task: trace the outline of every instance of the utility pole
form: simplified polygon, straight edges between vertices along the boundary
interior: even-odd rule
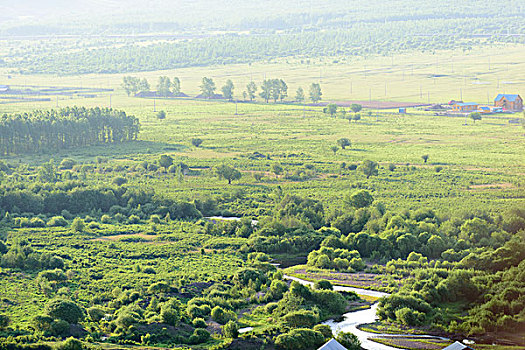
[[[109,107],[111,110],[112,106],[112,94],[110,94],[109,97]]]
[[[371,87],[369,90],[369,102],[371,102]]]
[[[462,88],[460,88],[460,101],[462,101],[463,100],[462,95]]]
[[[156,112],[156,99],[154,95],[154,112]]]
[[[238,110],[237,99],[235,102],[235,107],[236,111],[235,109],[235,115],[238,115]]]

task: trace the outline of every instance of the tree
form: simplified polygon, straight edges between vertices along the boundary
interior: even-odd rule
[[[349,206],[358,209],[368,207],[373,203],[374,199],[373,197],[368,191],[364,190],[358,190],[346,198],[345,199],[345,203]]]
[[[310,87],[309,93],[310,99],[313,103],[318,103],[322,98],[322,93],[321,88],[319,83],[312,83]]]
[[[364,160],[366,161],[363,161],[359,168],[367,178],[367,179],[371,176],[378,175],[378,163],[373,161],[368,160]]]
[[[261,88],[260,97],[264,99],[267,104],[272,95],[272,85],[271,80],[264,80],[261,86]]]
[[[280,79],[278,85],[280,86],[278,87],[279,91],[279,98],[281,102],[285,99],[288,95],[287,96],[288,87],[284,80]]]
[[[55,182],[59,179],[58,178],[57,170],[54,164],[54,162],[52,159],[48,162],[43,164],[42,165],[39,169],[38,174],[40,181],[45,182]]]
[[[424,161],[424,163],[427,163],[427,161],[429,157],[429,155],[422,155],[421,157]]]
[[[361,115],[359,113],[355,113],[353,117],[353,118],[356,122],[360,120],[361,119]]]
[[[203,77],[202,82],[200,86],[201,92],[203,97],[209,99],[213,97],[215,93],[216,87],[214,82],[211,78]]]
[[[361,350],[361,343],[357,336],[351,333],[347,332],[341,332],[337,334],[336,339],[339,343],[349,350]]]
[[[55,348],[57,350],[82,350],[87,349],[87,348],[83,342],[75,338],[71,337],[69,337],[64,341],[56,345]]]
[[[474,121],[474,124],[477,120],[481,120],[482,118],[481,113],[477,112],[474,112],[470,114],[470,118]]]
[[[248,98],[249,96],[250,101],[254,101],[255,97],[256,97],[257,85],[252,81],[246,86],[247,92]]]
[[[349,139],[345,138],[341,138],[337,140],[337,144],[343,149],[344,149],[351,146],[351,141]]]
[[[160,76],[159,79],[157,86],[157,92],[159,96],[166,97],[170,95],[172,84],[170,78],[166,76]]]
[[[58,319],[63,320],[71,324],[75,324],[81,321],[84,317],[84,312],[82,308],[81,308],[73,302],[68,300],[59,299],[55,299],[48,302],[45,308],[45,313],[51,317]]]
[[[136,77],[129,76],[125,76],[124,78],[123,76],[123,81],[122,86],[128,96],[132,95],[131,94],[135,95],[139,90],[140,83],[140,79]]]
[[[221,89],[224,98],[225,98],[231,101],[233,98],[233,94],[234,86],[233,82],[229,79],[228,79],[225,84]]]
[[[157,119],[162,120],[166,118],[166,112],[163,110],[159,111],[156,115]]]
[[[202,144],[203,140],[199,138],[192,138],[191,142],[193,146],[198,147]]]
[[[173,159],[171,156],[167,155],[161,155],[159,161],[159,165],[164,168],[167,169],[173,164]]]
[[[336,104],[328,104],[323,110],[324,113],[329,114],[330,114],[331,117],[334,117],[336,115],[338,107]]]
[[[361,111],[362,109],[362,105],[356,104],[352,104],[350,107],[351,110],[355,113],[357,113]]]
[[[181,93],[181,83],[179,78],[178,77],[174,77],[172,84],[172,91],[175,96],[179,96]]]
[[[337,152],[339,148],[338,147],[334,145],[335,146],[331,146],[331,148],[330,148],[334,154],[334,156]]]
[[[303,103],[305,99],[305,96],[304,91],[302,87],[299,87],[296,92],[295,100],[299,103]]]
[[[145,92],[150,91],[150,85],[145,77],[139,82],[138,87],[138,92]]]
[[[231,184],[232,181],[240,179],[242,175],[238,170],[230,166],[226,165],[222,165],[216,168],[216,172],[219,177],[219,178],[223,178],[228,181],[228,184]]]

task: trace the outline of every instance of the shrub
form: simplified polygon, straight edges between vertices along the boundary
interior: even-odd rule
[[[287,350],[308,350],[312,349],[317,348],[322,345],[325,341],[323,334],[317,331],[309,329],[294,329],[288,333],[282,334],[277,337],[275,341],[276,346],[280,349]]]
[[[233,320],[237,320],[237,316],[233,311],[227,310],[224,309],[219,306],[217,306],[212,309],[211,314],[211,318],[218,323],[223,325],[227,323],[228,321]]]
[[[207,326],[207,325],[204,319],[199,317],[197,318],[195,318],[192,322],[193,327],[198,328],[206,328]]]
[[[405,325],[410,326],[417,326],[423,323],[425,317],[423,313],[413,310],[407,307],[405,307],[395,311],[395,314],[397,321]]]
[[[349,350],[361,350],[361,343],[357,336],[351,333],[345,332],[341,332],[335,337],[338,342]]]
[[[131,215],[130,217],[129,215],[128,222],[130,224],[139,224],[140,222],[140,217],[136,215]]]
[[[151,215],[150,218],[150,222],[154,224],[161,224],[161,220],[160,216],[155,214],[156,215]]]
[[[72,159],[68,158],[64,158],[59,165],[59,169],[65,170],[66,169],[71,169],[76,165],[76,161]]]
[[[190,338],[190,343],[195,344],[203,343],[209,340],[210,338],[210,334],[207,330],[200,328],[196,328]]]
[[[289,313],[285,315],[283,319],[286,325],[292,328],[309,328],[316,324],[319,320],[318,316],[313,311],[307,310],[300,310],[298,311],[294,311]]]
[[[95,306],[88,309],[87,312],[89,319],[95,322],[98,322],[104,318],[105,314],[104,310],[103,310]]]
[[[80,341],[72,337],[70,337],[63,342],[59,344],[54,348],[57,350],[82,350],[86,348],[83,342]]]
[[[191,142],[193,146],[198,147],[202,144],[203,140],[199,138],[193,138],[191,141]]]
[[[77,323],[83,319],[84,315],[82,308],[81,308],[73,302],[71,301],[59,299],[49,301],[45,308],[46,314],[56,319],[60,319],[73,324]]]
[[[3,330],[7,328],[10,322],[10,318],[6,315],[0,314],[0,330]]]
[[[314,288],[316,289],[333,290],[333,286],[331,282],[327,280],[317,280],[314,284]]]
[[[222,328],[223,335],[229,338],[237,338],[239,335],[239,329],[238,324],[234,321],[229,321],[229,322],[225,324]]]
[[[106,214],[102,215],[102,216],[100,220],[101,223],[106,224],[111,224],[112,220],[111,222],[111,217],[109,215]]]
[[[83,232],[85,229],[85,222],[81,218],[77,217],[73,220],[71,227],[72,230],[76,232]]]
[[[116,177],[115,179],[114,177],[113,184],[114,184],[118,186],[122,186],[123,184],[127,183],[127,179],[123,177]]]
[[[68,223],[66,219],[62,216],[54,216],[47,222],[47,226],[52,227],[64,227],[68,225]]]
[[[313,327],[313,330],[319,332],[324,336],[325,340],[326,341],[331,340],[329,339],[333,338],[333,334],[331,329],[330,326],[323,324],[318,324]]]
[[[29,225],[31,227],[45,227],[46,225],[46,223],[41,219],[37,217],[35,217],[30,220]]]

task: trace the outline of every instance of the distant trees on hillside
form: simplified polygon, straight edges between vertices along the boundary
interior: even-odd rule
[[[310,99],[313,103],[318,103],[322,98],[322,93],[321,88],[319,83],[312,83],[310,87],[309,93]]]
[[[109,143],[135,140],[139,132],[139,120],[133,116],[128,116],[125,112],[107,108],[68,107],[60,110],[38,111],[22,114],[4,114],[0,119],[0,154],[4,155],[26,153],[48,152],[71,147],[85,146],[100,143]]]

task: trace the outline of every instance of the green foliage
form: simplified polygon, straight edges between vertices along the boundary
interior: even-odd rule
[[[71,337],[69,338],[68,338],[63,342],[55,346],[55,350],[81,350],[86,349],[86,347],[83,342],[80,341],[72,337]]]
[[[76,217],[73,221],[71,225],[71,229],[76,232],[84,232],[84,231],[86,227],[84,220],[78,217]]]
[[[104,143],[122,142],[136,140],[140,127],[137,117],[127,116],[125,112],[106,108],[99,108],[69,107],[64,109],[41,111],[35,111],[23,117],[19,115],[4,115],[2,121],[2,128],[7,131],[0,136],[0,153],[4,155],[26,153],[51,152],[62,149]],[[55,182],[57,178],[56,169],[52,161],[42,165],[39,176],[42,182]],[[12,135],[14,128],[25,131],[17,134],[17,143]]]
[[[333,286],[331,282],[330,281],[321,279],[322,280],[319,280],[315,281],[314,286],[315,289],[332,290],[333,290]]]
[[[310,100],[315,104],[322,100],[322,93],[321,89],[320,84],[316,83],[312,83],[310,87],[309,94]]]
[[[234,321],[228,321],[222,328],[222,332],[225,337],[230,338],[238,338],[239,334],[238,330],[239,330],[238,324]]]
[[[209,99],[213,97],[214,97],[216,88],[215,84],[213,80],[213,79],[206,77],[202,77],[202,82],[200,86],[202,96],[205,98]]]
[[[275,343],[278,349],[289,350],[308,350],[315,349],[322,345],[325,339],[322,333],[309,329],[294,329],[289,332],[280,335],[275,339]]]
[[[228,181],[228,184],[231,184],[232,181],[240,179],[242,175],[241,174],[238,170],[230,166],[226,165],[222,165],[218,167],[217,167],[215,171],[219,178],[222,178]]]
[[[46,314],[54,318],[62,320],[72,324],[78,323],[80,321],[84,318],[84,313],[83,309],[73,302],[68,300],[60,299],[54,299],[47,303],[45,310]]]
[[[223,308],[219,306],[215,306],[211,311],[211,318],[218,323],[223,325],[229,322],[230,321],[236,321],[237,319],[237,315],[232,311],[223,309]]]
[[[283,317],[283,320],[286,325],[291,328],[312,328],[315,324],[319,322],[319,318],[317,314],[309,310],[300,310],[298,311],[294,311],[287,314]]]
[[[339,332],[336,337],[336,340],[347,349],[350,350],[360,350],[361,348],[361,343],[357,336],[351,333],[347,332]]]
[[[362,162],[362,163],[359,167],[359,168],[363,173],[366,177],[368,179],[372,176],[377,176],[378,174],[378,163],[370,160],[366,160]]]
[[[352,194],[345,198],[345,204],[346,204],[350,207],[352,207],[358,209],[368,207],[373,203],[374,199],[372,195],[366,190],[359,190],[352,193]]]

